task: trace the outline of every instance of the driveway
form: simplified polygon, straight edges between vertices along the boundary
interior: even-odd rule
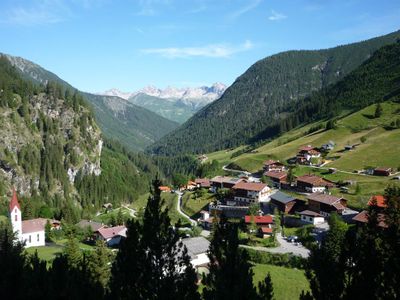
[[[276,237],[278,242],[279,242],[280,246],[274,248],[264,247],[257,247],[244,245],[240,245],[241,247],[246,248],[253,249],[259,251],[269,252],[274,253],[282,253],[280,254],[288,253],[292,253],[293,255],[300,256],[304,258],[308,258],[310,252],[308,249],[301,245],[296,245],[287,241],[282,237],[281,233],[278,233]]]
[[[183,193],[179,191],[177,191],[176,194],[178,195],[177,208],[178,213],[184,217],[185,218],[189,220],[192,226],[196,226],[198,222],[192,219],[181,210],[181,205]]]

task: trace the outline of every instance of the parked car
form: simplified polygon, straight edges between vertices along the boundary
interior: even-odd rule
[[[293,243],[293,242],[297,242],[298,238],[297,236],[288,236],[287,239],[287,241]]]

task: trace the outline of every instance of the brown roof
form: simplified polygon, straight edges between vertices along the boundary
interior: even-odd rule
[[[235,184],[241,181],[243,181],[244,180],[240,178],[236,178],[225,176],[217,176],[211,179],[210,178],[210,182],[225,183]]]
[[[159,186],[159,190],[162,191],[171,191],[171,188],[167,186]]]
[[[237,183],[233,187],[233,189],[238,189],[250,191],[262,191],[267,185],[263,183],[247,182],[243,182],[245,181]]]
[[[265,172],[264,175],[266,175],[268,177],[275,178],[280,180],[286,177],[287,177],[287,173],[286,172],[276,171],[267,171],[269,172]]]
[[[354,217],[353,218],[352,220],[363,223],[368,223],[368,213],[365,209],[364,211],[362,211]],[[385,219],[383,214],[379,213],[378,216],[378,226],[386,228],[388,227],[385,223],[384,219]]]
[[[119,226],[117,226],[108,228],[104,228],[104,227],[98,229],[99,234],[105,239],[113,238],[113,237],[117,236],[121,236],[126,237],[126,232],[127,228],[123,225]]]
[[[318,213],[313,211],[307,210],[305,210],[301,212],[298,214],[303,215],[317,217],[321,217],[323,216]]]
[[[103,224],[101,223],[89,220],[81,220],[80,222],[75,225],[83,229],[87,229],[85,228],[90,227],[93,232],[99,231],[97,230],[102,227],[103,227]]]
[[[22,221],[22,232],[23,234],[27,233],[31,233],[45,230],[45,226],[48,220],[43,218],[36,218],[38,219],[26,220]]]
[[[332,186],[334,185],[330,182],[318,176],[309,174],[308,175],[304,175],[297,177],[297,181],[308,183],[314,186]]]
[[[393,169],[389,167],[378,167],[374,169],[374,171],[389,172]]]
[[[326,194],[318,193],[314,193],[308,196],[307,195],[307,199],[315,201],[329,205],[333,205],[334,203],[338,202],[343,199],[342,197],[338,197]],[[340,209],[339,207],[336,208]]]
[[[313,150],[316,148],[310,145],[306,145],[308,146],[303,146],[299,148],[299,151],[308,151]]]

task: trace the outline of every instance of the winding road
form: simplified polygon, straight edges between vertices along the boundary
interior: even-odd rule
[[[179,191],[176,191],[177,196],[178,194],[177,209],[178,213],[184,217],[185,218],[189,220],[192,226],[197,226],[197,221],[196,221],[192,219],[181,210],[181,205],[183,193]]]

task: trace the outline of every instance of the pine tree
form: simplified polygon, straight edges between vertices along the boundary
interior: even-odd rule
[[[374,117],[377,118],[381,117],[382,113],[383,113],[383,109],[382,108],[381,103],[379,103],[376,105],[375,114],[374,112]]]
[[[108,251],[104,242],[100,240],[96,241],[96,246],[95,250],[90,253],[87,258],[88,264],[87,268],[93,284],[98,284],[105,290],[107,289],[109,280],[111,275],[111,270],[109,265],[110,261],[110,255]]]
[[[82,253],[79,247],[79,245],[77,239],[71,234],[68,238],[67,242],[64,249],[63,248],[63,252],[68,263],[69,268],[72,268],[77,269],[82,259]]]
[[[199,299],[196,283],[197,278],[194,270],[191,265],[187,250],[179,240],[178,232],[172,228],[167,209],[162,210],[163,202],[161,198],[160,181],[155,180],[153,184],[153,195],[149,197],[145,211],[142,225],[136,221],[129,221],[127,238],[122,244],[112,269],[111,296],[116,298],[147,299]]]
[[[239,250],[238,231],[237,224],[229,224],[222,217],[216,228],[209,250],[210,266],[210,272],[205,279],[205,287],[203,291],[204,299],[257,299],[257,293],[252,281],[253,277],[253,272],[250,265],[247,252]]]
[[[330,229],[322,241],[321,246],[315,246],[311,251],[306,272],[307,277],[310,281],[310,285],[313,296],[317,299],[325,299],[329,300],[340,299],[342,298],[345,284],[345,265],[343,261],[343,244],[344,244],[347,231],[347,225],[335,214],[331,214],[329,222]]]
[[[259,281],[258,287],[259,299],[262,300],[272,300],[274,295],[273,290],[273,286],[271,278],[270,273],[268,273],[265,278],[264,281],[260,282]]]

